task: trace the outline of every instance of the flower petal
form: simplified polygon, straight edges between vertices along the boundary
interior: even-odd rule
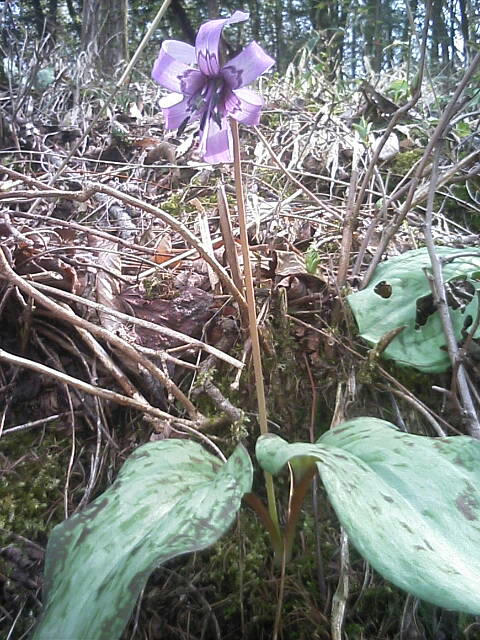
[[[219,45],[222,29],[227,25],[245,21],[249,18],[249,14],[241,11],[235,11],[233,15],[228,18],[212,20],[202,24],[197,34],[195,45],[198,66],[202,73],[208,76],[213,76],[218,75],[220,71],[219,52]]]
[[[204,84],[205,79],[201,72],[192,67],[196,62],[195,48],[188,44],[172,40],[167,40],[162,43],[161,49],[152,71],[152,77],[157,83],[166,88],[176,92],[191,95],[197,91]]]
[[[172,93],[160,100],[160,104],[165,120],[165,125],[167,129],[176,129],[187,120],[197,119],[200,115],[192,108],[190,96],[185,97],[181,94],[176,93]]]
[[[221,71],[225,81],[232,89],[237,89],[249,84],[275,64],[275,60],[271,57],[254,41],[247,46],[236,56],[227,62]]]
[[[250,125],[257,125],[260,120],[260,116],[263,105],[263,99],[255,92],[246,88],[242,88],[227,93],[224,104],[226,113],[239,122]]]
[[[212,118],[208,118],[200,142],[200,150],[205,161],[214,164],[225,162],[232,162],[233,158],[232,151],[231,133],[227,118],[222,117],[220,121],[220,125]]]

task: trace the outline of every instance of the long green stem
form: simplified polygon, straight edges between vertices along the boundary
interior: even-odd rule
[[[234,177],[236,193],[238,217],[243,260],[245,289],[248,309],[249,332],[251,341],[258,409],[260,432],[264,434],[268,433],[267,415],[260,345],[259,338],[253,280],[248,240],[241,165],[238,123],[234,119],[230,119],[233,141],[234,167]],[[280,531],[272,475],[265,472],[265,479],[269,514],[274,525],[278,532]]]

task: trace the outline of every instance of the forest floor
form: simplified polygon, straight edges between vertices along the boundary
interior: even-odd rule
[[[209,166],[198,157],[194,124],[180,134],[164,131],[154,83],[133,84],[109,100],[108,88],[87,81],[78,73],[39,80],[38,75],[0,90],[0,513],[0,636],[9,640],[26,638],[40,613],[43,561],[49,533],[54,526],[83,507],[110,485],[128,454],[145,441],[174,437],[197,439],[228,454],[240,439],[252,451],[257,433],[255,390],[246,325],[228,283],[230,277],[241,289],[242,266],[231,165]],[[467,87],[450,112],[447,108],[462,77],[427,81],[417,102],[413,101],[402,70],[352,88],[330,82],[308,57],[300,57],[285,75],[262,86],[266,104],[259,129],[242,128],[242,161],[270,428],[288,440],[313,440],[342,419],[365,415],[383,418],[419,434],[466,433],[460,410],[449,401],[450,374],[426,374],[381,358],[359,336],[345,296],[366,284],[369,264],[424,246],[425,211],[430,181],[436,178],[432,232],[436,245],[477,248],[480,225],[479,93]],[[331,600],[348,576],[348,602],[342,621],[347,639],[480,638],[476,619],[421,604],[383,581],[352,551],[348,567],[342,560],[340,534],[335,515],[318,486],[304,508],[297,547],[285,578],[281,638],[331,638]],[[281,577],[272,562],[267,537],[247,510],[227,537],[211,550],[173,561],[153,573],[123,638],[271,638]],[[430,144],[444,118],[438,176],[433,173]],[[474,357],[468,365],[473,380],[479,381]],[[379,155],[379,142],[388,127],[389,134]]]

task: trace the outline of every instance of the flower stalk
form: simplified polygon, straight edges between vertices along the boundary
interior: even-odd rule
[[[204,161],[214,164],[233,161],[241,242],[244,266],[244,282],[246,294],[249,332],[251,341],[260,430],[262,434],[268,433],[266,404],[253,282],[247,231],[241,168],[238,122],[250,125],[258,125],[264,99],[246,86],[274,65],[275,61],[254,41],[230,60],[224,61],[219,47],[223,28],[247,20],[250,14],[236,10],[230,17],[210,20],[201,25],[196,37],[194,46],[176,40],[167,40],[162,43],[161,50],[152,70],[152,77],[157,83],[173,92],[161,100],[166,129],[181,129],[191,121],[199,121],[199,149]],[[272,476],[265,472],[268,512],[271,522],[270,531],[276,558],[283,557],[283,543],[281,538]]]
[[[249,333],[251,341],[252,356],[257,399],[260,432],[263,435],[268,433],[268,429],[264,382],[255,300],[253,279],[248,240],[241,163],[240,152],[239,129],[237,121],[231,118],[230,123],[232,136],[234,176],[239,227],[244,269],[244,282],[248,311]],[[269,515],[278,534],[280,532],[272,474],[265,472],[265,480]]]

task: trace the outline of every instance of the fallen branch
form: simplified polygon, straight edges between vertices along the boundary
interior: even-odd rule
[[[0,249],[0,277],[16,286],[39,304],[51,311],[54,315],[68,324],[83,328],[109,343],[148,371],[165,386],[168,391],[182,404],[194,421],[199,421],[204,419],[184,393],[154,364],[147,358],[143,356],[130,344],[105,329],[77,316],[69,307],[64,308],[40,292],[31,284],[15,273],[9,264],[4,252]]]
[[[230,355],[206,343],[182,333],[164,326],[123,313],[99,303],[76,295],[67,291],[61,290],[41,283],[33,282],[32,286],[53,295],[78,303],[95,310],[100,313],[113,316],[127,322],[150,330],[173,339],[178,340],[184,343],[184,348],[189,348],[196,347],[239,369],[244,368],[244,363]]]
[[[170,423],[173,421],[183,425],[193,426],[193,423],[183,419],[175,417],[147,403],[132,397],[128,397],[113,391],[96,386],[57,370],[37,362],[10,353],[0,348],[0,360],[4,361],[12,365],[28,369],[55,379],[59,382],[73,387],[90,395],[125,406],[138,410],[153,417],[168,421]]]
[[[97,193],[103,193],[119,200],[131,206],[144,211],[160,219],[169,227],[182,236],[186,243],[193,247],[217,275],[224,286],[233,297],[241,309],[247,310],[247,305],[245,299],[221,264],[212,256],[208,252],[194,235],[178,220],[158,207],[106,185],[91,183],[82,191],[64,191],[56,189],[48,189],[36,191],[19,190],[0,194],[0,200],[8,202],[19,202],[44,198],[64,198],[80,202],[84,202],[90,199]]]

